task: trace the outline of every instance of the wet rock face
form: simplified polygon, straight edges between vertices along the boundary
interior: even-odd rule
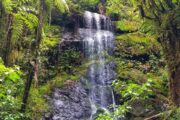
[[[51,116],[49,113],[46,115],[44,120],[85,120],[89,118],[90,118],[91,112],[91,107],[88,96],[85,90],[81,84],[82,83],[76,82],[71,82],[70,84],[66,85],[65,86],[65,87],[60,89],[56,88],[53,93],[51,101],[52,105],[52,111]]]
[[[55,88],[53,93],[51,97],[47,97],[50,102],[52,109],[51,107],[51,112],[45,114],[43,120],[89,120],[91,116],[92,112],[91,104],[89,95],[90,89],[90,88],[94,86],[95,91],[94,94],[95,98],[94,98],[96,102],[100,104],[101,102],[100,98],[99,98],[102,91],[101,90],[103,90],[104,96],[104,101],[108,102],[107,103],[103,103],[109,105],[113,103],[111,88],[110,86],[115,76],[115,72],[112,70],[115,68],[115,64],[112,62],[110,62],[105,65],[103,69],[104,71],[94,73],[95,78],[94,81],[96,85],[91,86],[88,85],[90,81],[88,83],[88,79],[90,79],[89,72],[90,71],[88,71],[86,76],[82,77],[81,78],[79,82],[70,81],[67,81],[63,88]],[[110,74],[106,77],[104,77],[106,86],[101,86],[102,84],[99,78],[99,74],[107,74],[107,70],[109,70],[108,74],[109,72]],[[98,71],[100,68],[97,67]],[[98,65],[96,64],[91,64],[94,65]],[[103,87],[103,88],[100,89],[100,87]]]
[[[61,41],[59,45],[59,49],[61,52],[67,49],[71,48],[75,48],[75,49],[80,51],[83,52],[83,44],[84,44],[81,37],[80,37],[78,33],[66,32],[64,33],[63,34]]]

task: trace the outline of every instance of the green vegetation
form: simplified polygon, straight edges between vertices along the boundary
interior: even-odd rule
[[[23,83],[24,79],[23,78],[23,74],[18,66],[15,66],[12,68],[5,67],[1,59],[0,60],[0,95],[0,118],[4,120],[21,119],[25,118],[25,114],[18,112],[17,112],[21,105],[21,94],[23,90]]]
[[[100,0],[78,0],[77,3],[78,5],[82,6],[83,9],[87,9],[87,7],[89,7],[96,8],[94,7],[98,4]]]
[[[60,60],[61,71],[64,71],[70,74],[72,74],[73,71],[75,67],[80,65],[82,61],[82,57],[81,53],[77,51],[74,49],[69,49],[67,50],[66,50],[60,55],[59,60],[60,58],[59,62]]]
[[[119,20],[115,22],[116,24],[116,31],[121,31],[116,36],[115,60],[117,67],[116,69],[117,77],[113,84],[115,92],[120,95],[118,104],[116,109],[113,114],[106,113],[100,114],[98,119],[107,120],[111,120],[114,116],[115,118],[138,119],[159,119],[157,120],[166,119],[179,119],[178,114],[177,116],[178,111],[177,107],[174,107],[168,97],[168,75],[167,70],[170,66],[167,64],[166,66],[167,57],[167,51],[163,48],[169,44],[164,45],[165,41],[161,42],[158,40],[162,39],[166,39],[159,36],[163,34],[163,29],[169,29],[167,25],[170,24],[166,21],[168,21],[170,15],[164,11],[171,13],[173,9],[179,9],[179,2],[177,1],[161,1],[148,0],[150,1],[141,1],[131,0],[127,1],[123,0],[120,1],[116,0],[107,0],[107,14]],[[157,108],[157,103],[153,101],[162,101],[168,106],[163,109]],[[143,114],[139,115],[143,110],[150,110],[152,109],[156,111],[153,116],[147,112]],[[161,11],[163,16],[159,16]],[[169,56],[174,53],[169,53],[168,57]],[[141,108],[141,112],[137,110]],[[176,22],[174,27],[179,25],[177,25]],[[135,110],[136,110],[140,113],[136,113]],[[177,62],[179,58],[175,60]],[[179,82],[179,76],[177,80]],[[159,26],[164,26],[163,28]],[[142,105],[144,107],[139,107]],[[161,44],[157,43],[160,42]],[[175,105],[178,106],[178,104]]]
[[[114,112],[110,113],[106,111],[104,113],[100,113],[96,120],[114,120],[118,118],[137,120],[145,119],[170,120],[180,120],[180,74],[180,12],[180,0],[0,0],[0,120],[39,120],[46,112],[50,111],[49,101],[47,100],[47,96],[51,96],[52,92],[56,87],[60,88],[64,86],[67,81],[75,81],[80,79],[80,77],[86,73],[88,67],[92,64],[85,59],[82,52],[78,50],[78,46],[68,47],[61,47],[61,39],[65,31],[73,28],[72,25],[76,27],[80,24],[76,25],[79,20],[76,20],[74,16],[82,17],[82,13],[86,10],[95,11],[95,12],[105,14],[111,18],[115,26],[115,48],[113,56],[106,56],[111,61],[116,62],[116,78],[112,85],[116,96],[117,102]],[[64,29],[64,24],[69,27]],[[99,64],[96,60],[92,62]],[[75,34],[77,33],[75,28]]]

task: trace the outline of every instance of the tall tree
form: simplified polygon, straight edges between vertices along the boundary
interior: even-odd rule
[[[35,14],[35,10],[34,10],[30,8],[33,3],[33,1],[23,0],[16,1],[14,0],[2,0],[1,3],[2,8],[1,9],[1,17],[0,19],[2,24],[1,25],[1,42],[4,43],[0,46],[2,47],[4,52],[3,57],[5,65],[8,66],[12,65],[14,60],[13,59],[11,55],[13,50],[17,44],[17,40],[20,43],[19,39],[24,35],[23,32],[29,30],[32,34],[34,31],[34,29],[37,25],[37,18]]]
[[[141,20],[147,21],[151,21],[151,26],[149,23],[150,30],[152,33],[156,33],[158,37],[158,41],[159,41],[163,48],[164,54],[165,54],[168,67],[169,76],[169,80],[170,96],[172,101],[176,106],[180,106],[180,54],[180,5],[180,1],[178,0],[120,0],[122,1],[116,0],[108,0],[108,3],[107,10],[113,13],[119,14],[121,17],[121,19],[125,19],[127,20],[130,18],[134,18],[129,20],[134,21],[141,23]],[[138,11],[140,14],[141,19],[137,19],[136,15]],[[129,10],[132,9],[132,11]]]
[[[36,37],[35,46],[33,52],[34,50],[34,53],[33,57],[34,55],[33,61],[29,61],[29,66],[28,77],[26,82],[25,87],[23,98],[23,103],[21,109],[22,112],[25,112],[27,102],[29,94],[29,93],[31,86],[33,78],[34,76],[35,80],[37,80],[38,60],[38,53],[40,45],[42,38],[42,34],[44,22],[45,6],[45,1],[43,0],[39,0],[39,7],[38,20],[38,24],[37,28]]]
[[[28,67],[28,74],[27,79],[25,85],[24,93],[23,96],[23,100],[21,108],[22,113],[23,112],[25,112],[29,95],[29,92],[32,84],[33,78],[35,81],[35,86],[39,85],[38,84],[38,76],[39,62],[38,64],[39,59],[38,59],[40,52],[40,45],[43,38],[42,33],[43,35],[43,30],[44,24],[48,21],[44,20],[47,18],[47,13],[51,12],[52,8],[52,7],[56,7],[60,12],[66,12],[64,11],[68,10],[66,2],[63,0],[39,0],[38,3],[39,4],[38,7],[39,11],[38,12],[38,25],[36,31],[35,41],[35,45],[36,46],[32,47],[32,54],[33,58],[29,60]]]
[[[3,57],[4,59],[4,61],[5,65],[9,65],[9,55],[11,47],[11,43],[12,31],[13,18],[12,11],[12,6],[11,1],[3,0],[1,2],[1,19],[2,21],[1,26],[1,30],[3,30],[2,40],[3,41],[5,42],[4,48],[5,48]]]
[[[180,106],[180,1],[178,0],[141,0],[143,1],[136,0],[136,4],[139,9],[140,13],[143,19],[144,18],[153,21],[157,27],[158,40],[161,44],[163,48],[167,63],[169,72],[169,82],[170,94],[172,102],[177,106]]]

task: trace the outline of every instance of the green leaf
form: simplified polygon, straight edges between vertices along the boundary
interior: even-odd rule
[[[13,82],[17,82],[20,78],[20,76],[15,72],[11,72],[10,74],[9,72],[8,79],[9,79],[13,81]]]

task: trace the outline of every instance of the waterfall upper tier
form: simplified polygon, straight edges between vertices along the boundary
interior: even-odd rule
[[[112,23],[109,17],[96,13],[88,12],[90,11],[85,11],[84,15],[85,23],[85,28],[93,29],[104,30],[112,31],[113,30],[112,27]]]

